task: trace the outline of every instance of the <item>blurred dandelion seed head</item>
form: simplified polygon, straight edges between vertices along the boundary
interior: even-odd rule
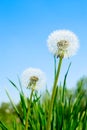
[[[35,86],[37,81],[39,80],[38,77],[34,76],[32,76],[31,78],[30,76],[30,81],[28,86],[33,86],[31,85]]]
[[[32,89],[37,90],[42,87],[46,85],[46,81],[45,74],[39,69],[31,68],[29,68],[25,70],[22,74],[21,81],[22,79],[22,85],[28,88]]]
[[[79,41],[77,37],[73,32],[66,30],[57,30],[55,31],[48,36],[48,40],[47,41],[48,47],[51,53],[54,53],[52,54],[58,57],[62,57],[61,56],[65,58],[67,58],[71,56],[75,55],[79,47]]]

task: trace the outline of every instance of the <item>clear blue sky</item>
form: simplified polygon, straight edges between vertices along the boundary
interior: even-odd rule
[[[62,80],[67,68],[69,63],[72,62],[72,65],[68,76],[67,83],[69,87],[73,87],[78,79],[84,75],[86,75],[87,77],[87,57],[86,59],[87,53],[87,1],[85,0],[52,0],[1,0],[0,3],[0,102],[4,101],[8,101],[8,99],[5,92],[5,88],[7,88],[11,94],[12,98],[13,96],[14,101],[18,101],[18,94],[14,88],[12,88],[7,79],[7,77],[11,79],[13,81],[17,83],[17,75],[21,76],[21,74],[26,68],[31,67],[39,68],[43,70],[46,74],[48,85],[48,89],[51,90],[51,86],[53,78],[53,58],[52,54],[50,54],[47,47],[47,43],[46,41],[49,34],[53,31],[59,29],[68,29],[74,32],[79,38],[80,44],[80,48],[76,56],[74,56],[69,59],[65,59],[63,62],[62,68],[61,70],[60,81]]]

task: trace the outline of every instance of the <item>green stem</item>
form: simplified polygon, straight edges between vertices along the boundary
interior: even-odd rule
[[[28,119],[30,110],[31,100],[32,102],[33,91],[35,90],[32,89],[30,97],[30,101],[28,105],[28,109],[26,117],[25,128],[24,130],[28,130]]]
[[[54,56],[54,79],[55,81],[56,73],[56,56]]]
[[[62,59],[64,58],[60,57],[58,67],[56,74],[55,80],[54,81],[52,94],[51,98],[50,107],[48,115],[48,118],[46,130],[50,130],[50,126],[52,125],[50,125],[51,121],[52,111],[55,97],[56,91],[56,89],[57,85],[60,72],[62,61]]]

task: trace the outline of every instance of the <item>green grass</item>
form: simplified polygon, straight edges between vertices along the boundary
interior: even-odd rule
[[[77,89],[72,91],[65,88],[64,93],[64,100],[62,100],[63,88],[63,86],[58,86],[56,92],[56,94],[53,106],[51,121],[51,130],[87,130],[87,88],[86,90],[87,82],[87,78],[81,78],[77,84],[76,88]],[[4,129],[13,130],[23,130],[25,126],[26,115],[28,108],[29,98],[25,97],[23,91],[19,90],[18,89],[20,96],[20,102],[16,105],[15,105],[9,95],[10,103],[2,103],[1,107],[0,108],[0,130],[6,130]],[[46,130],[47,121],[48,117],[49,109],[50,109],[49,105],[51,100],[51,95],[46,89],[46,91],[43,95],[39,96],[38,97],[38,93],[36,92],[33,93],[32,101],[30,105],[30,113],[28,119],[28,129],[31,130]]]

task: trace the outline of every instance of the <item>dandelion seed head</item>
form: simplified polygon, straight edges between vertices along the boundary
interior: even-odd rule
[[[72,32],[68,30],[57,30],[55,31],[48,36],[48,40],[47,41],[48,47],[50,52],[54,54],[52,55],[58,56],[56,57],[60,56],[58,57],[64,56],[62,57],[67,58],[71,56],[75,55],[79,47],[79,41],[76,35]]]
[[[22,74],[21,81],[22,79],[22,85],[28,88],[32,89],[37,90],[42,87],[46,85],[46,81],[45,74],[39,69],[33,68],[29,68],[25,70]]]

